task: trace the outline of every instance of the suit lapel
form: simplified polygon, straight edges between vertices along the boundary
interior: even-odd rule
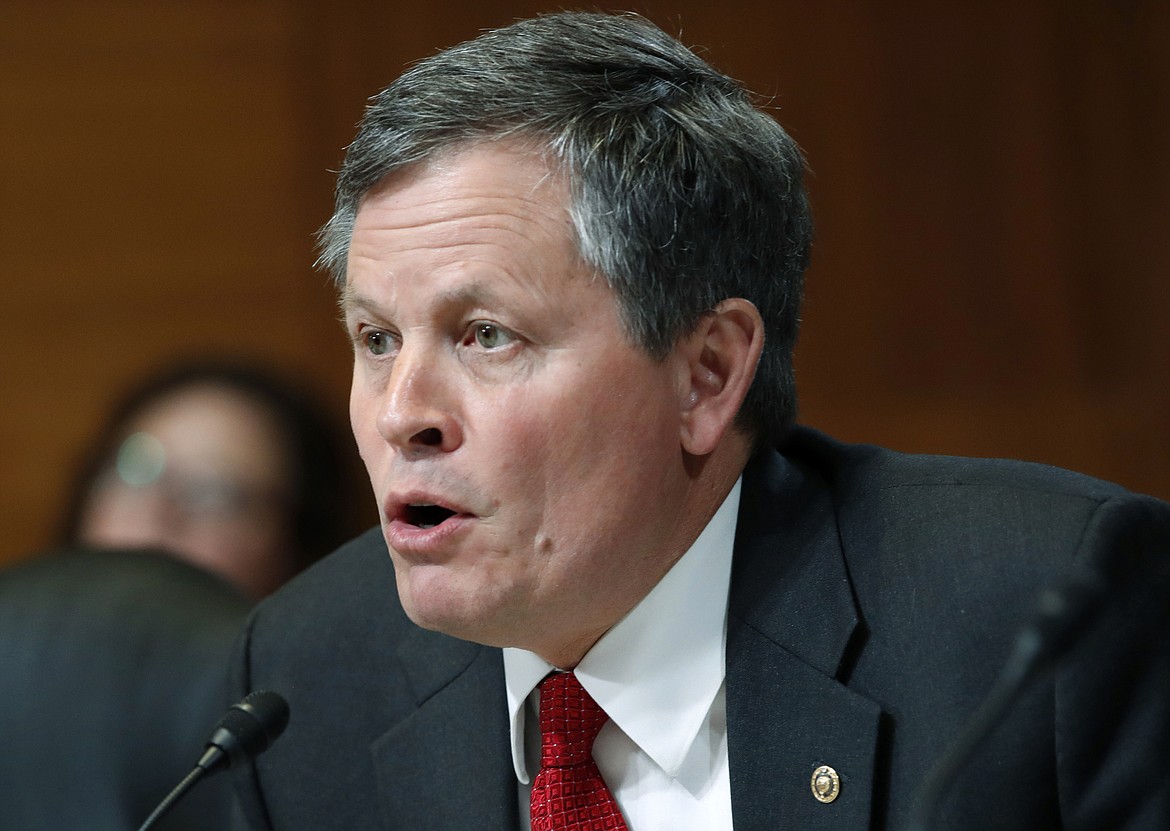
[[[753,463],[745,473],[729,607],[727,666],[727,717],[734,823],[737,831],[769,828],[862,829],[869,828],[880,706],[850,690],[837,678],[857,631],[857,613],[839,539],[834,509],[827,486],[816,475],[774,455]],[[813,773],[821,764],[831,766],[840,778],[839,796],[829,804],[816,800],[811,787]]]
[[[421,831],[457,828],[518,828],[518,790],[511,762],[501,651],[416,629],[400,644],[399,657],[410,686],[411,700],[404,701],[400,720],[370,746],[388,828]]]

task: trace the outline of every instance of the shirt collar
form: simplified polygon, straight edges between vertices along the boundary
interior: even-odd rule
[[[646,597],[600,639],[574,669],[582,685],[622,731],[671,777],[676,776],[723,682],[727,603],[732,555],[741,485],[739,480],[695,542]],[[555,668],[534,653],[516,648],[503,649],[514,768],[519,781],[529,782],[525,753],[525,702],[538,683]]]

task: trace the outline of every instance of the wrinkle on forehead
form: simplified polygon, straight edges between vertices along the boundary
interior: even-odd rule
[[[558,205],[566,224],[570,225],[568,180],[549,158],[549,154],[529,144],[511,140],[461,144],[389,174],[367,192],[358,208],[373,198],[384,198],[387,205],[395,205],[394,192],[403,192],[425,180],[435,196],[428,201],[434,206],[442,206],[452,200],[451,189],[467,187],[468,181],[464,164],[470,156],[475,156],[492,167],[516,169],[521,165],[528,173],[536,175],[508,179],[510,188],[504,192],[499,189],[499,180],[492,178],[489,186],[475,196],[489,203],[494,199],[516,199],[518,203],[531,205],[536,213],[545,215],[550,200]],[[486,164],[477,171],[486,178],[491,178]]]
[[[475,306],[508,307],[523,297],[542,306],[544,318],[563,322],[578,311],[582,297],[569,301],[560,290],[566,279],[582,286],[610,288],[581,257],[569,212],[567,181],[550,169],[544,156],[522,147],[494,143],[473,145],[443,158],[394,173],[369,193],[359,210],[350,249],[348,280],[340,298],[342,311],[364,309],[377,317],[393,316],[402,302],[414,302],[416,310]]]
[[[472,144],[391,174],[365,196],[357,214],[350,250],[350,268],[374,264],[386,269],[388,260],[414,251],[451,252],[451,256],[471,263],[480,258],[491,259],[493,250],[503,249],[519,259],[552,243],[565,252],[574,266],[584,265],[569,210],[569,189],[564,177],[550,166],[545,155],[515,142]]]

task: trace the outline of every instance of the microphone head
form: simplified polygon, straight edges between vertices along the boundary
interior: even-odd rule
[[[264,751],[282,734],[289,721],[289,707],[284,698],[275,692],[261,690],[253,692],[231,707],[220,720],[208,742],[209,748],[199,766],[207,768],[225,762],[228,768],[250,760]]]

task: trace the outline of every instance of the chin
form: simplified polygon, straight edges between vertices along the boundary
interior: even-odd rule
[[[422,628],[454,637],[487,645],[500,645],[491,636],[495,615],[475,602],[476,598],[463,595],[446,581],[419,580],[416,573],[413,580],[399,581],[399,596],[404,610],[411,621]]]

